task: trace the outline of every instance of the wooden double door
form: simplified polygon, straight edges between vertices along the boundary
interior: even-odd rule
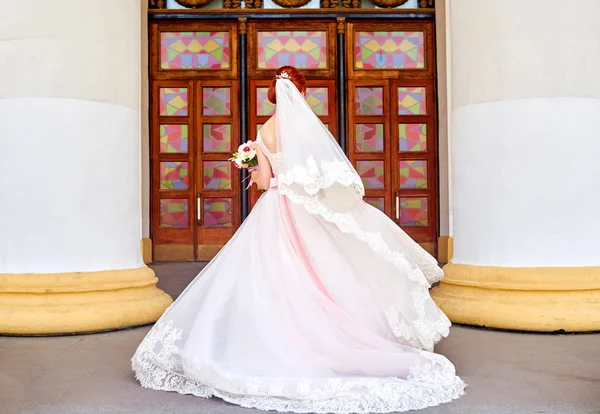
[[[434,252],[438,226],[437,207],[436,109],[433,21],[393,21],[385,22],[330,20],[275,22],[250,20],[163,22],[151,24],[150,54],[151,74],[151,229],[155,260],[210,260],[233,235],[243,220],[243,212],[251,209],[259,194],[256,190],[243,198],[240,172],[227,160],[242,142],[255,138],[257,130],[274,113],[275,107],[267,100],[267,91],[277,67],[289,64],[301,69],[307,78],[307,101],[345,150],[365,183],[367,202],[380,209],[427,249]]]

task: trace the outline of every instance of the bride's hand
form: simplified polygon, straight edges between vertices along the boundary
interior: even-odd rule
[[[257,185],[257,189],[258,187],[257,181],[258,177],[258,171],[252,171],[251,174],[251,178],[253,182]]]

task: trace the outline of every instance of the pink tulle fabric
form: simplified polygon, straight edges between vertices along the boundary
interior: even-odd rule
[[[377,413],[409,411],[448,402],[462,395],[465,385],[455,372],[454,366],[443,356],[432,352],[434,343],[447,335],[450,323],[428,294],[427,274],[441,272],[433,259],[380,211],[361,201],[343,219],[369,231],[367,236],[354,232],[352,226],[343,227],[295,202],[282,193],[277,180],[277,157],[263,146],[276,176],[234,236],[171,306],[143,340],[132,359],[136,377],[144,387],[209,397],[215,396],[244,407],[299,413]]]

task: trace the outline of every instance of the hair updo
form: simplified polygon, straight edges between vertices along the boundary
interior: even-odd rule
[[[276,71],[276,76],[281,74],[282,72],[286,72],[292,82],[303,95],[306,90],[306,81],[304,77],[295,67],[291,66],[282,66]],[[274,104],[276,104],[276,87],[277,77],[272,82],[270,87],[269,87],[267,96],[269,101]]]

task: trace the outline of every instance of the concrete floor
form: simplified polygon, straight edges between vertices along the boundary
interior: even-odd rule
[[[208,400],[195,397],[143,389],[138,386],[130,370],[129,359],[149,328],[142,327],[130,330],[91,335],[43,338],[0,337],[0,414],[116,414],[211,413],[228,414],[253,412],[214,399]],[[567,414],[600,413],[600,334],[588,335],[539,335],[489,331],[457,326],[453,328],[451,335],[435,349],[450,358],[456,366],[459,373],[469,385],[466,396],[450,404],[421,411],[418,414],[435,414],[450,413],[473,414],[562,413]],[[177,296],[189,281],[197,274],[202,265],[198,263],[152,265],[161,279],[160,286],[171,295]]]

